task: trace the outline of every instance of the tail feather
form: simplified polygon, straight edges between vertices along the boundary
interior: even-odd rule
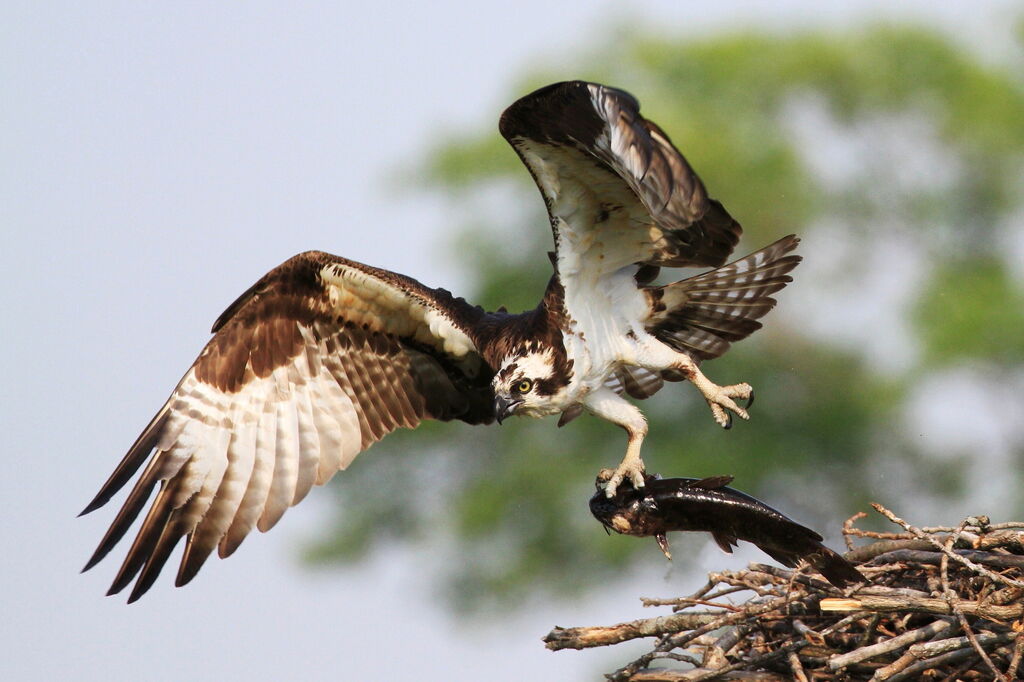
[[[668,345],[699,360],[711,359],[724,353],[732,342],[744,339],[762,326],[757,320],[773,308],[776,302],[771,296],[792,281],[788,273],[800,263],[801,257],[790,253],[799,244],[799,239],[791,234],[746,257],[705,273],[664,286],[645,288],[652,311],[648,320],[648,331]]]

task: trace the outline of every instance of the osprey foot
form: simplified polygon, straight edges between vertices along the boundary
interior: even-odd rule
[[[719,386],[708,381],[707,385],[698,386],[705,398],[711,410],[713,417],[717,423],[725,429],[730,429],[732,425],[732,415],[729,410],[745,420],[749,420],[749,415],[745,408],[739,406],[733,398],[746,401],[745,407],[749,407],[753,403],[754,395],[752,387],[747,383],[725,386]]]
[[[642,460],[638,458],[632,461],[624,461],[614,470],[605,468],[599,472],[596,483],[598,490],[603,490],[607,498],[615,497],[619,485],[624,481],[628,481],[637,489],[644,487],[645,475],[645,467]]]

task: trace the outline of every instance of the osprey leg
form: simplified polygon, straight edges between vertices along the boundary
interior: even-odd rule
[[[733,398],[747,401],[747,408],[753,402],[753,389],[749,384],[745,383],[723,386],[718,385],[708,379],[700,370],[690,356],[683,354],[679,354],[680,358],[673,367],[684,374],[695,387],[700,391],[710,407],[713,417],[717,423],[726,429],[731,428],[732,417],[727,410],[734,412],[741,418],[745,420],[750,419],[746,409],[737,405]]]
[[[674,370],[686,377],[701,393],[710,407],[713,417],[718,424],[727,429],[731,427],[732,419],[730,411],[745,420],[750,419],[746,409],[738,405],[734,399],[745,400],[748,408],[753,400],[753,388],[747,383],[723,386],[714,383],[703,374],[691,356],[675,350],[652,338],[652,342],[645,345],[641,351],[638,364],[647,369],[655,371]]]
[[[644,487],[645,467],[640,455],[640,450],[648,429],[646,420],[640,410],[610,389],[602,388],[588,395],[584,400],[584,405],[588,411],[623,428],[627,432],[628,438],[626,453],[618,466],[605,485],[604,490],[609,498],[614,497],[618,486],[624,480],[630,480],[635,488]]]

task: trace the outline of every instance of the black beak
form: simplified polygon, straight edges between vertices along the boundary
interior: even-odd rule
[[[522,400],[515,400],[511,401],[497,394],[494,400],[494,412],[496,420],[500,424],[510,415],[514,413],[519,404],[521,404]]]

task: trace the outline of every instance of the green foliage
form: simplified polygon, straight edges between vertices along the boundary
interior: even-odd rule
[[[814,512],[842,515],[863,507],[877,481],[870,464],[878,455],[921,457],[898,430],[908,382],[941,365],[974,358],[1018,365],[1024,360],[1024,296],[999,259],[997,232],[1006,215],[1020,208],[1020,172],[1024,155],[1024,93],[1017,75],[966,55],[945,37],[914,27],[876,27],[852,33],[812,33],[784,36],[749,33],[690,42],[625,34],[617,39],[614,55],[602,50],[580,57],[580,76],[625,87],[639,97],[646,114],[661,125],[698,170],[709,188],[743,224],[749,251],[790,232],[809,234],[826,218],[876,226],[873,230],[849,230],[865,247],[894,220],[913,235],[935,273],[914,310],[920,360],[887,375],[877,371],[872,358],[807,335],[796,316],[768,315],[765,329],[704,368],[717,383],[750,382],[758,391],[751,421],[724,432],[715,425],[697,392],[686,384],[671,384],[642,405],[652,424],[643,455],[650,470],[673,476],[736,475],[736,486],[755,494],[776,475],[789,473],[839,481],[831,509]],[[432,424],[387,438],[338,479],[338,523],[309,554],[319,562],[356,559],[382,540],[413,541],[445,549],[437,564],[454,604],[468,608],[492,601],[510,604],[539,589],[571,595],[626,568],[638,552],[657,557],[653,544],[604,534],[585,506],[598,468],[617,464],[626,442],[617,428],[585,416],[556,432],[554,421],[511,420],[501,428],[473,428],[458,424]],[[543,253],[551,248],[541,201],[520,163],[491,123],[480,127],[488,133],[443,140],[422,165],[433,186],[462,199],[483,187],[510,182],[535,209],[515,228],[514,250],[497,237],[489,213],[476,210],[454,242],[472,265],[478,288],[466,297],[490,308],[526,309],[535,306],[551,270]],[[839,127],[893,115],[913,115],[927,120],[958,165],[952,186],[885,194],[873,179],[886,169],[864,168],[867,179],[838,192],[822,184],[787,125],[788,107],[801,98],[823,103]],[[959,493],[957,469],[932,462],[928,481],[942,482],[942,494]],[[553,79],[535,72],[510,91],[509,100]],[[766,500],[785,510],[786,498]],[[786,291],[781,291],[780,306],[790,305]],[[495,222],[508,218],[497,205]]]
[[[935,272],[923,293],[917,310],[916,321],[929,360],[937,364],[977,358],[1009,366],[1024,364],[1024,291],[1010,279],[1004,263],[993,259],[979,260],[966,263],[947,264]]]

